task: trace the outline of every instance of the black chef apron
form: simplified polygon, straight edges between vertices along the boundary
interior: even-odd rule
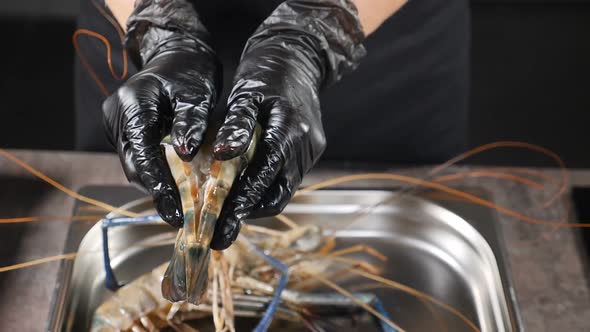
[[[364,42],[368,53],[356,71],[344,77],[342,81],[326,89],[321,95],[322,119],[327,138],[327,148],[322,159],[332,161],[417,163],[434,163],[443,161],[460,152],[466,147],[469,82],[469,56],[470,34],[468,0],[415,0],[410,2],[387,21]],[[197,10],[214,39],[214,46],[224,67],[224,88],[216,112],[223,112],[233,75],[246,40],[281,1],[261,0],[197,1]],[[113,151],[103,132],[101,106],[106,96],[78,58],[76,62],[75,80],[77,117],[76,139],[77,149],[89,151]],[[77,27],[100,33],[108,39],[112,47],[112,64],[117,75],[123,70],[122,48],[120,38],[115,28],[97,9],[91,1],[95,1],[101,6],[100,0],[83,0]],[[114,92],[123,82],[113,78],[108,68],[106,46],[96,37],[79,36],[78,41],[80,51],[108,93]],[[137,72],[137,68],[129,63],[129,76]]]

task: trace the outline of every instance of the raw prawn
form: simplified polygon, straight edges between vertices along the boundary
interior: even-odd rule
[[[322,265],[327,262],[318,256],[326,238],[317,239],[318,234],[314,231],[305,231],[295,228],[283,232],[258,226],[254,228],[246,227],[233,246],[222,253],[216,252],[210,256],[208,280],[210,285],[201,304],[194,305],[184,301],[171,304],[161,296],[159,286],[167,267],[165,263],[121,288],[95,311],[91,331],[156,331],[168,326],[178,331],[196,331],[184,321],[212,316],[217,331],[234,331],[233,317],[263,317],[272,305],[273,299],[270,295],[276,295],[280,300],[269,316],[268,325],[274,316],[282,320],[294,322],[306,322],[311,311],[315,314],[332,315],[354,312],[363,309],[356,301],[372,308],[385,317],[388,317],[377,296],[369,293],[354,293],[355,300],[341,294],[328,292],[311,293],[293,288],[279,291],[280,286],[276,282],[277,273],[272,273],[273,267],[262,257],[260,252],[253,252],[252,242],[271,244],[279,243],[278,239],[289,239],[290,245],[270,246],[260,249],[271,254],[281,255],[294,262],[308,261],[317,263],[303,266],[295,264],[291,274],[295,280],[307,279],[309,274],[319,273],[318,269],[309,269],[309,266]],[[389,325],[377,319],[385,332],[397,331]],[[337,256],[364,250],[357,248],[349,251],[333,252]],[[316,245],[301,247],[301,243],[316,243]],[[305,229],[316,229],[316,227],[296,226]],[[335,268],[332,263],[322,269]],[[286,257],[290,251],[291,257]]]
[[[169,141],[165,140],[163,144],[168,163],[179,190],[183,207],[184,219],[183,227],[178,233],[173,255],[162,283],[162,292],[165,298],[173,302],[184,301],[194,304],[200,303],[205,292],[208,279],[207,275],[210,252],[209,248],[216,222],[224,202],[235,179],[248,162],[252,158],[261,128],[257,126],[252,140],[247,150],[243,155],[227,161],[220,161],[213,158],[210,144],[204,143],[192,162],[183,162],[177,155]]]

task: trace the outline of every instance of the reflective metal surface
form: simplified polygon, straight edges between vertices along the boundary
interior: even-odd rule
[[[449,210],[415,197],[399,196],[377,207],[369,214],[351,223],[355,212],[391,197],[393,193],[386,191],[335,190],[331,191],[318,191],[299,196],[287,208],[285,213],[298,222],[319,224],[327,230],[335,230],[339,248],[359,244],[370,245],[389,257],[383,268],[383,276],[417,289],[428,294],[458,310],[486,332],[520,331],[509,281],[500,248],[502,242],[489,221],[484,228],[488,241],[468,222]],[[109,294],[104,287],[104,274],[102,264],[100,226],[95,224],[82,241],[78,249],[83,253],[72,264],[63,263],[64,284],[57,293],[49,330],[62,331],[85,331],[95,309]],[[165,223],[119,228],[110,230],[113,262],[118,278],[123,281],[131,280],[171,257],[172,245],[157,247],[151,246],[173,236]],[[373,290],[381,299],[394,321],[408,331],[474,331],[469,326],[449,312],[397,290],[378,288]],[[151,204],[143,200],[125,206],[136,212],[148,210]],[[358,324],[345,330],[369,332],[375,326]],[[374,283],[368,280],[356,279],[343,285],[350,287]],[[275,219],[262,219],[252,223],[280,227]]]

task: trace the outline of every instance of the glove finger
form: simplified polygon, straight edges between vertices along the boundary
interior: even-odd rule
[[[297,175],[296,176],[285,174],[285,169],[277,177],[275,181],[266,192],[260,201],[249,215],[249,218],[260,218],[274,216],[281,213],[296,192],[301,182],[301,177]]]
[[[252,161],[248,166],[241,177],[233,185],[229,195],[224,204],[220,217],[216,223],[216,227],[211,245],[211,249],[222,250],[230,246],[237,237],[240,230],[241,222],[248,217],[253,208],[257,205],[270,186],[274,182],[284,163],[278,142],[273,139],[265,137],[260,143]]]
[[[312,158],[313,153],[308,153],[314,149],[309,138],[302,129],[304,126],[298,125],[298,119],[291,117],[285,117],[285,114],[293,114],[297,112],[293,110],[289,110],[288,106],[283,105],[279,102],[274,102],[268,123],[275,130],[269,131],[276,136],[281,138],[283,154],[286,158],[284,166],[272,185],[271,185],[255,208],[251,211],[248,217],[253,218],[259,218],[273,216],[281,213],[295,193],[302,181],[303,177],[310,169],[310,167],[304,168],[303,165],[312,165],[316,162]],[[285,139],[290,136],[292,139]]]
[[[211,95],[192,98],[179,98],[174,105],[174,118],[172,124],[171,137],[174,148],[179,157],[185,161],[190,161],[195,157],[204,138],[205,131],[206,133],[208,116],[210,111],[213,106]]]
[[[237,83],[228,101],[228,109],[226,118],[218,133],[213,146],[215,158],[219,160],[226,160],[234,158],[245,152],[250,142],[255,127],[260,105],[263,99],[262,93],[250,90],[247,81]]]
[[[308,170],[302,170],[299,166],[297,161],[305,158],[305,150],[301,144],[291,145],[284,143],[284,153],[287,157],[285,164],[281,171],[276,178],[274,182],[266,192],[258,204],[251,212],[249,218],[259,218],[273,216],[281,213],[290,200],[296,192],[303,179],[304,172]],[[281,123],[281,127],[288,122],[278,122],[275,116],[272,122],[276,122]]]
[[[121,120],[119,112],[121,110],[119,109],[120,101],[117,93],[111,95],[103,102],[102,107],[102,113],[103,127],[105,131],[106,136],[109,142],[114,148],[119,148],[118,144],[121,140],[119,139],[121,126],[120,120]]]
[[[160,142],[164,135],[165,131],[162,120],[157,111],[146,111],[140,112],[128,121],[125,127],[124,132],[126,139],[129,143],[129,148],[131,152],[131,158],[135,171],[140,182],[153,198],[156,208],[163,220],[175,227],[181,227],[183,222],[182,207],[179,193],[162,150],[160,146]]]
[[[112,146],[118,151],[118,155],[123,169],[127,179],[131,183],[141,186],[141,182],[135,169],[132,158],[132,152],[129,147],[129,143],[124,135],[121,134],[122,130],[121,125],[122,120],[120,115],[121,111],[121,102],[117,93],[110,95],[102,104],[103,116],[103,126],[107,137]]]
[[[134,163],[132,150],[130,149],[129,142],[125,139],[120,139],[117,145],[117,149],[120,161],[125,175],[129,182],[143,188],[143,185],[136,169]]]

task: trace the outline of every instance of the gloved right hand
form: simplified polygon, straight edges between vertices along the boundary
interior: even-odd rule
[[[175,150],[183,160],[190,161],[197,153],[207,127],[208,116],[215,104],[221,81],[221,70],[215,55],[208,42],[208,33],[200,21],[192,5],[185,0],[156,1],[144,0],[139,2],[129,19],[126,43],[131,55],[141,66],[141,70],[133,76],[103,103],[104,123],[108,138],[117,150],[125,173],[129,181],[142,187],[152,196],[156,208],[163,220],[176,227],[181,227],[183,222],[182,206],[179,193],[160,146],[163,137],[170,133]]]
[[[211,247],[216,250],[223,250],[232,244],[237,237],[242,223],[245,219],[271,216],[280,213],[295,193],[304,176],[318,160],[326,145],[325,137],[322,125],[319,94],[320,89],[336,81],[346,72],[354,69],[365,52],[362,43],[364,35],[354,3],[349,0],[287,0],[282,3],[260,26],[248,41],[237,69],[232,92],[229,98],[227,116],[217,135],[214,145],[214,156],[219,160],[227,160],[241,155],[249,145],[255,125],[258,121],[264,129],[252,160],[244,172],[232,187],[216,225]]]

